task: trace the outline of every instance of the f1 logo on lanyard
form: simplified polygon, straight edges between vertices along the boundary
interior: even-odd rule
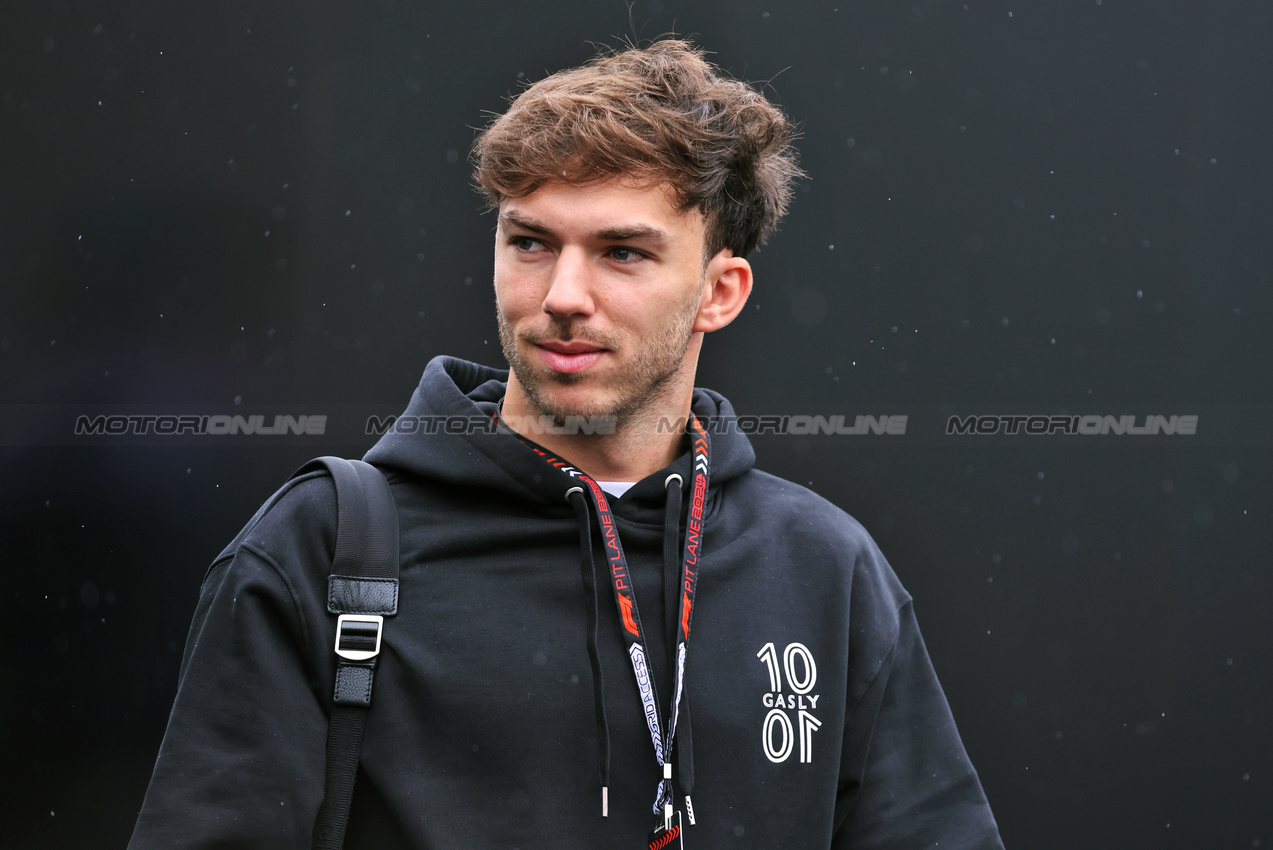
[[[586,487],[573,487],[566,493],[590,493],[603,534],[613,592],[620,619],[620,630],[625,640],[657,762],[662,772],[652,810],[661,822],[649,836],[649,850],[681,849],[681,819],[673,804],[672,752],[683,691],[685,663],[694,599],[696,595],[709,473],[710,444],[708,435],[696,416],[691,414],[689,423],[693,428],[692,450],[694,467],[690,501],[686,513],[686,530],[680,574],[681,597],[676,621],[673,686],[674,692],[666,719],[666,735],[660,717],[657,693],[646,661],[646,642],[625,556],[618,536],[616,523],[603,490],[592,478],[517,434],[513,433],[547,463],[581,482]],[[691,826],[695,820],[690,794],[693,779],[691,774],[682,791]],[[606,812],[607,788],[603,786],[603,816]]]

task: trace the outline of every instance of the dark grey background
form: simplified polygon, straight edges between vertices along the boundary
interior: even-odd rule
[[[1009,847],[1250,848],[1273,843],[1270,515],[1270,279],[1273,7],[1268,4],[1125,0],[820,3],[696,2],[411,3],[407,2],[84,2],[7,4],[0,36],[0,479],[6,684],[1,691],[4,847],[120,847],[128,840],[175,688],[180,652],[204,567],[261,501],[308,456],[365,451],[352,410],[399,411],[428,359],[439,352],[498,363],[489,279],[492,221],[468,186],[467,151],[475,128],[524,80],[586,59],[594,43],[674,31],[695,36],[733,74],[762,84],[800,122],[806,181],[782,230],[754,259],[758,285],[745,315],[708,341],[699,377],[750,413],[908,414],[906,437],[758,438],[760,465],[829,496],[870,528],[913,595],[933,657]],[[160,411],[331,413],[331,435],[230,440],[76,439],[68,423],[88,409]],[[944,438],[941,428],[949,411],[1200,414],[1194,438]]]

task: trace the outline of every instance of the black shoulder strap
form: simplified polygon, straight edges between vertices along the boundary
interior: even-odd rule
[[[315,850],[339,850],[343,844],[377,659],[380,649],[384,619],[397,613],[399,555],[397,514],[391,491],[382,474],[368,463],[322,456],[301,467],[293,477],[326,468],[334,480],[337,499],[337,538],[327,597],[327,610],[338,616],[335,650],[337,664],[333,710],[328,734],[324,797],[317,816],[312,845]]]

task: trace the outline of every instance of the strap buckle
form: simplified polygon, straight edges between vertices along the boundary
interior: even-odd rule
[[[338,618],[336,638],[334,650],[337,656],[352,661],[365,661],[376,657],[380,652],[383,629],[383,615],[340,614]]]

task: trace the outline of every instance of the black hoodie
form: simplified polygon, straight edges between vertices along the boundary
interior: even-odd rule
[[[431,361],[404,415],[367,455],[390,480],[402,528],[399,615],[387,621],[347,846],[443,848],[635,848],[656,822],[651,809],[660,774],[604,566],[599,573],[595,666],[588,655],[593,594],[581,580],[581,523],[590,525],[593,561],[605,563],[595,504],[581,515],[565,496],[580,480],[546,463],[523,439],[500,429],[435,427],[439,423],[489,420],[503,394],[507,373],[446,357]],[[757,471],[748,439],[730,427],[733,409],[719,394],[696,389],[692,409],[711,432],[710,475],[676,754],[678,805],[689,789],[697,825],[683,821],[687,848],[1001,848],[992,814],[965,752],[918,631],[909,597],[869,536],[851,517],[804,488]],[[325,742],[333,687],[335,617],[326,612],[324,596],[334,542],[335,491],[324,477],[292,485],[209,569],[186,647],[177,698],[130,848],[307,848],[323,788]],[[672,692],[664,570],[665,478],[680,472],[685,503],[692,477],[689,453],[610,503],[644,620],[649,659],[664,713]],[[606,737],[609,741],[609,817],[600,815]]]

